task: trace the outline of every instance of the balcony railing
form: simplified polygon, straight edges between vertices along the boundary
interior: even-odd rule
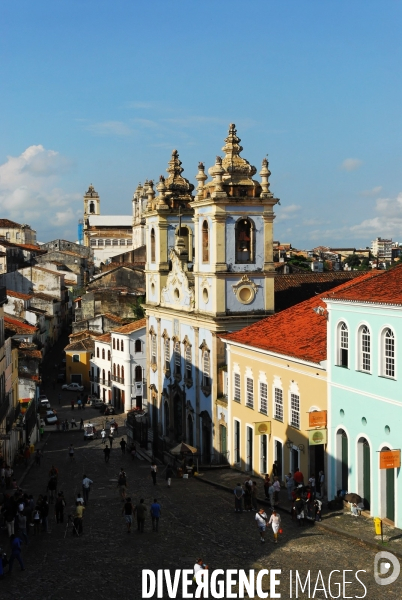
[[[119,377],[112,375],[111,377],[114,382],[120,383],[124,384],[124,378]]]
[[[99,384],[104,385],[108,387],[112,386],[111,385],[111,380],[109,379],[99,378]]]

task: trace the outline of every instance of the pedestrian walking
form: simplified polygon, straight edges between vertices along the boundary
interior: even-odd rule
[[[320,494],[320,498],[323,499],[325,495],[325,476],[324,471],[321,470],[319,473],[319,484]]]
[[[294,480],[292,474],[289,472],[285,477],[286,486],[288,494],[288,500],[291,501],[292,501],[292,493],[294,486]]]
[[[321,513],[322,515],[322,501],[316,498],[314,502],[315,520],[316,521],[321,522],[322,520]]]
[[[279,475],[279,471],[278,462],[275,460],[273,464],[272,471],[273,477],[277,476]]]
[[[132,503],[131,498],[127,498],[127,499],[122,510],[122,514],[125,516],[125,520],[127,528],[127,533],[129,534],[131,533],[132,519],[134,511],[134,508]]]
[[[40,534],[41,514],[41,510],[39,504],[37,504],[33,512],[34,536],[35,534],[35,536]]]
[[[56,523],[63,523],[64,519],[64,509],[66,505],[66,503],[64,497],[63,492],[59,492],[56,500],[55,507],[55,513]]]
[[[158,531],[159,521],[161,513],[161,507],[156,498],[155,497],[153,504],[151,504],[150,510],[152,521],[152,525],[153,531],[159,532]]]
[[[104,428],[103,428],[101,432],[101,436],[102,444],[105,444],[106,440],[106,432]]]
[[[24,514],[23,511],[20,510],[18,514],[18,534],[21,541],[25,540],[26,544],[27,546],[29,542],[27,531],[27,518]]]
[[[245,511],[250,512],[252,508],[251,495],[251,487],[249,483],[249,481],[248,480],[245,484],[244,489],[244,507]]]
[[[278,543],[278,535],[280,528],[281,519],[279,514],[274,510],[269,520],[268,524],[271,524],[274,536],[274,543]]]
[[[103,451],[105,459],[105,462],[109,462],[110,454],[111,450],[107,444]]]
[[[7,531],[8,538],[9,537],[14,534],[15,520],[16,512],[14,503],[10,502],[7,507],[4,513],[3,512],[6,523]]]
[[[25,570],[24,564],[21,557],[21,541],[16,535],[12,534],[11,539],[11,556],[9,562],[9,566],[8,573],[11,574],[14,561],[17,560],[19,563],[22,571]]]
[[[235,488],[234,490],[235,504],[235,512],[243,513],[242,502],[244,494],[244,491],[240,483],[238,483]]]
[[[49,499],[50,503],[54,503],[57,487],[57,477],[55,476],[50,476],[47,487],[47,491],[49,492]]]
[[[76,503],[76,508],[75,512],[74,521],[73,535],[79,535],[83,534],[83,521],[85,508],[81,503],[77,502]]]
[[[44,532],[49,533],[48,528],[48,524],[49,506],[47,498],[47,496],[44,496],[41,505],[41,510],[42,530]]]
[[[268,491],[271,483],[270,480],[269,474],[266,474],[264,480],[264,490],[265,496],[268,500],[269,497],[269,495]]]
[[[170,489],[171,485],[171,480],[173,476],[173,470],[171,465],[169,464],[168,463],[166,470],[166,477],[167,485]]]
[[[75,402],[72,398],[71,403],[71,410],[74,410]]]
[[[77,425],[74,416],[73,418],[72,416],[71,421],[71,428],[72,430],[75,426],[76,429]]]
[[[295,483],[295,486],[302,485],[304,484],[304,479],[303,475],[297,467],[294,472],[293,478]]]
[[[135,511],[137,518],[137,528],[140,533],[143,533],[144,531],[145,516],[147,511],[147,508],[144,503],[144,499],[142,498],[141,498],[139,503],[135,507]]]
[[[256,514],[255,516],[255,520],[259,530],[261,543],[265,543],[265,535],[267,520],[267,516],[264,510],[264,509],[261,508]]]
[[[111,431],[108,436],[109,441],[110,445],[110,448],[112,448],[113,444],[113,438],[114,440],[113,432]]]
[[[79,429],[82,430],[84,426],[84,422],[82,418],[80,420],[80,425]]]
[[[311,474],[310,478],[309,479],[309,483],[311,491],[312,499],[315,500],[316,494],[316,479],[314,474]]]
[[[274,491],[274,501],[275,505],[279,503],[279,493],[281,488],[280,487],[280,483],[278,477],[276,477],[278,476],[274,477],[274,481],[273,485]]]
[[[126,498],[127,480],[126,474],[123,468],[121,468],[118,478],[118,481],[117,486],[119,489],[120,497],[124,502]]]
[[[74,455],[74,449],[73,444],[70,444],[68,451],[70,459],[70,463],[71,462],[75,460]]]
[[[122,451],[122,454],[125,454],[126,448],[127,443],[126,442],[123,437],[120,442],[120,446]]]
[[[85,474],[83,475],[82,486],[84,502],[85,506],[87,506],[89,499],[89,495],[91,487],[90,487],[94,482]]]
[[[153,481],[153,485],[156,485],[156,478],[157,470],[157,466],[154,461],[151,465],[151,476]]]

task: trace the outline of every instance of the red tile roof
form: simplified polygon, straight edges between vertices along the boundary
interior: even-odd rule
[[[111,333],[107,333],[100,336],[96,339],[96,342],[99,342],[110,343],[111,339]]]
[[[146,319],[145,318],[129,323],[119,328],[113,330],[113,333],[117,333],[128,334],[133,332],[146,326]]]
[[[25,300],[31,299],[34,296],[30,295],[21,293],[10,290],[7,289],[7,296],[13,297]]]
[[[16,319],[11,318],[8,316],[4,315],[4,320],[5,326],[9,328],[10,329],[21,330],[21,332],[31,333],[34,334],[37,330],[38,328],[28,324]]]
[[[326,293],[323,297],[333,300],[360,301],[374,304],[378,303],[388,305],[402,305],[402,265],[399,265],[387,271],[374,271],[364,280],[355,281],[352,287],[344,289],[335,289]]]
[[[0,219],[0,227],[20,228],[21,228],[21,225],[8,219]]]
[[[303,360],[317,364],[327,359],[327,321],[324,315],[315,313],[314,309],[320,307],[326,310],[326,305],[322,299],[327,293],[323,293],[264,319],[239,331],[221,337],[228,342],[235,342],[243,345],[261,349],[278,354]],[[335,290],[347,289],[356,286],[356,279],[339,285]],[[362,274],[358,281],[370,278],[373,274]]]

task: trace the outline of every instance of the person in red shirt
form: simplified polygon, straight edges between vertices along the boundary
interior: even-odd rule
[[[293,478],[297,486],[298,485],[303,485],[304,479],[303,474],[298,470],[300,469],[296,469],[294,473]]]

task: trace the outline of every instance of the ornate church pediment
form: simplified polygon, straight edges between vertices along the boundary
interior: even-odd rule
[[[252,281],[247,274],[246,274],[241,277],[240,281],[232,286],[233,291],[239,302],[243,304],[247,304],[251,303],[254,299],[257,292],[259,286]]]
[[[169,274],[166,282],[166,286],[162,289],[161,298],[161,306],[167,307],[167,306],[190,312],[194,310],[194,289],[189,280],[188,273],[184,270],[181,262],[175,250],[172,250],[169,257],[172,264],[172,269]]]

